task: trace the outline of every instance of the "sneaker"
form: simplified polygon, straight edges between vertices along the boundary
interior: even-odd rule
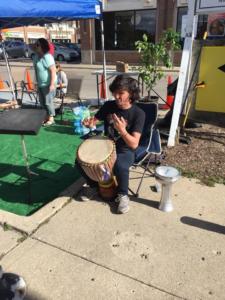
[[[91,187],[87,184],[85,184],[85,186],[84,184],[80,193],[80,200],[83,201],[90,201],[88,200],[94,199],[92,198],[98,194],[98,190],[97,187]]]
[[[129,210],[129,199],[128,195],[126,195],[118,194],[117,199],[116,197],[115,202],[119,202],[118,208],[117,211],[118,213],[123,214],[127,213]]]
[[[53,120],[48,120],[47,122],[43,123],[43,126],[50,126],[55,124],[55,121]]]

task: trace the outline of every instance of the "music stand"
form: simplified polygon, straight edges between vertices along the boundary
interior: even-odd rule
[[[37,135],[39,131],[42,124],[46,117],[46,111],[43,109],[39,109],[12,109],[8,111],[3,111],[0,115],[0,134],[10,134],[21,135],[22,150],[26,167],[27,174],[29,187],[29,204],[32,198],[31,191],[31,175],[38,175],[30,170],[29,162],[24,137],[24,135]]]

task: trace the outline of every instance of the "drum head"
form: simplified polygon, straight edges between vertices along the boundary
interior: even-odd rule
[[[85,163],[90,164],[97,164],[103,162],[109,158],[114,149],[114,142],[109,139],[105,137],[96,136],[98,137],[93,137],[86,140],[81,144],[78,150],[78,156],[79,160]]]
[[[180,174],[178,170],[176,168],[168,166],[159,166],[161,167],[157,167],[155,171],[157,177],[158,176],[162,178],[178,178]]]

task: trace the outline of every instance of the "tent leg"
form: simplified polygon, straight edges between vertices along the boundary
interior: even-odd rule
[[[103,63],[103,67],[104,81],[106,92],[106,98],[108,101],[108,91],[107,87],[106,74],[106,61],[105,48],[104,33],[104,23],[102,18],[100,22],[101,24],[101,39],[102,47]]]
[[[7,59],[7,54],[5,48],[4,42],[1,42],[3,53],[4,58],[5,60],[8,73],[10,82],[10,85],[13,96],[14,99],[12,100],[17,100],[17,97],[15,93],[15,84],[13,82],[11,70],[9,64],[8,57]]]

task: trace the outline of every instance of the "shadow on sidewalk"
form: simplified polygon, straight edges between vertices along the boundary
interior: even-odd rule
[[[210,231],[221,234],[225,234],[225,226],[220,225],[215,223],[210,222],[198,219],[186,216],[185,216],[180,219],[182,223],[188,225],[200,228],[201,229],[207,230]]]
[[[101,205],[109,206],[110,210],[112,214],[117,214],[118,203],[115,202],[115,199],[107,200],[102,199],[99,193],[92,196],[94,197],[88,201],[95,202],[97,202],[103,204]],[[136,197],[130,194],[129,196],[130,200],[130,201],[145,205],[153,208],[158,209],[159,205],[159,201],[152,200],[143,198]],[[81,200],[81,193],[82,189],[81,188],[74,194],[73,195],[73,200],[80,202],[86,202]]]
[[[141,198],[137,198],[133,196],[130,197],[131,201],[142,204],[158,209],[159,203],[160,202],[152,200]]]
[[[151,200],[142,198],[137,198],[133,196],[128,196],[130,197],[130,201],[146,205],[147,206],[152,207],[158,209],[159,203],[156,201]],[[117,211],[118,205],[119,204],[114,201],[111,201],[105,202],[102,200],[98,200],[101,202],[108,204],[110,208],[110,210],[112,214],[116,214],[118,215]]]
[[[39,295],[39,294],[32,292],[28,292],[24,299],[25,300],[46,300]]]

